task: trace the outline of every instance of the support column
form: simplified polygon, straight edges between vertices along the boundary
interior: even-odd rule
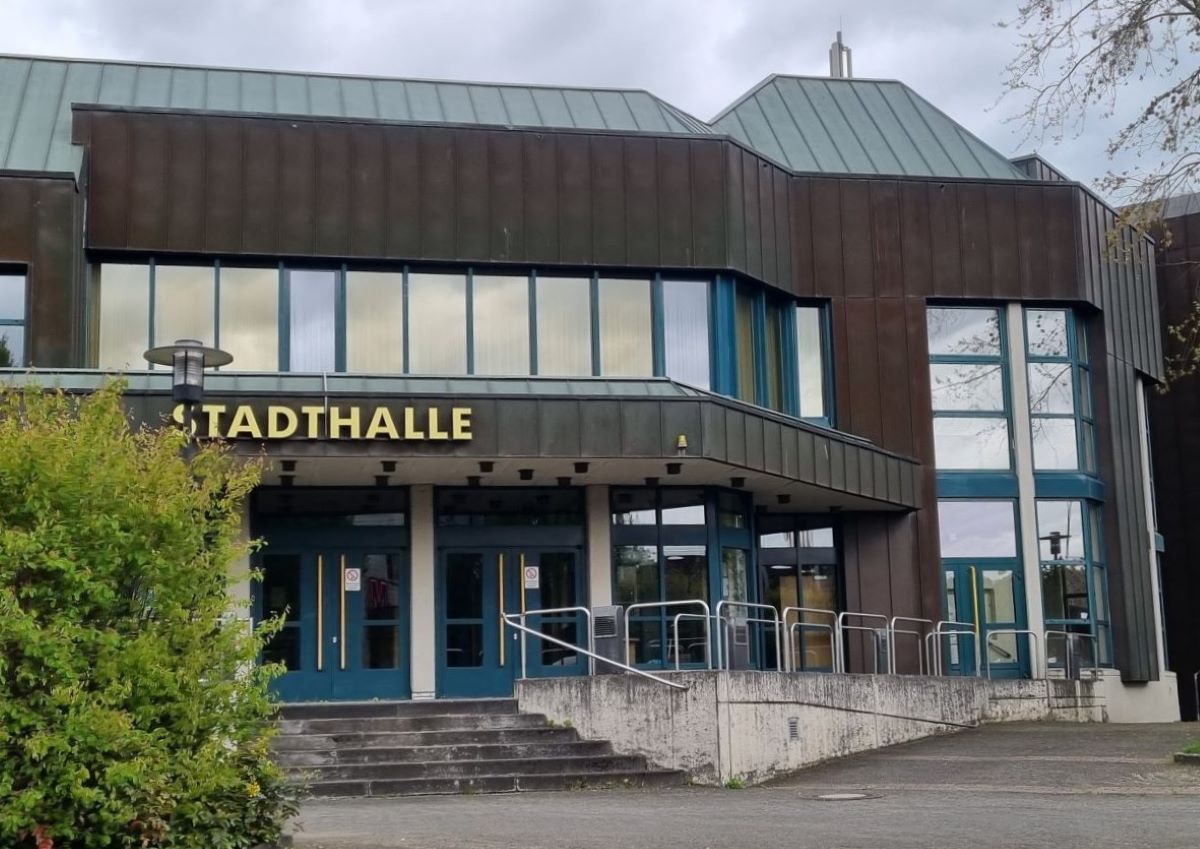
[[[612,603],[611,513],[609,501],[609,487],[605,485],[586,486],[588,586],[589,607],[608,605]]]
[[[411,696],[414,700],[435,698],[436,693],[435,541],[434,536],[434,502],[432,485],[423,484],[410,487],[410,671]]]
[[[1139,435],[1139,446],[1140,472],[1143,480],[1144,504],[1148,534],[1144,543],[1149,551],[1148,562],[1150,566],[1154,632],[1152,636],[1156,646],[1156,654],[1160,678],[1166,678],[1168,670],[1162,636],[1164,629],[1163,625],[1162,594],[1159,584],[1158,553],[1155,541],[1157,526],[1154,503],[1153,483],[1150,465],[1151,461],[1144,381],[1139,378],[1137,382],[1136,400]]]
[[[1045,631],[1044,612],[1042,600],[1032,439],[1024,335],[1024,315],[1021,303],[1008,304],[1006,318],[1010,373],[1014,460],[1018,486],[1018,501],[1019,537],[1022,565],[1027,628],[1039,635],[1039,666],[1044,666],[1046,659],[1046,648],[1041,638]],[[1044,674],[1042,669],[1032,669],[1033,677]]]

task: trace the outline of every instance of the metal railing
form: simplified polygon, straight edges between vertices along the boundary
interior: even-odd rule
[[[1029,637],[1031,652],[1031,677],[1036,678],[1039,670],[1039,638],[1036,632],[1028,629],[995,629],[988,631],[985,641],[984,652],[984,660],[987,679],[991,679],[991,651],[993,638],[997,636],[1010,635],[1025,635]]]
[[[1047,661],[1047,674],[1049,669],[1049,642],[1052,635],[1064,637],[1066,651],[1064,673],[1065,677],[1069,679],[1074,677],[1073,670],[1082,673],[1083,667],[1073,667],[1072,662],[1074,656],[1073,645],[1074,639],[1085,639],[1091,641],[1093,647],[1091,672],[1093,678],[1099,678],[1101,668],[1099,664],[1099,644],[1096,634],[1060,629],[1048,629],[1044,633]]]
[[[971,638],[975,657],[975,676],[979,675],[981,671],[981,658],[979,637],[974,623],[951,620],[940,620],[935,623],[935,628],[927,635],[926,639],[930,646],[929,656],[934,660],[934,675],[943,676],[942,649],[942,640],[951,637],[962,637],[967,636]]]
[[[874,648],[874,674],[879,674],[879,650],[880,630],[888,633],[888,617],[881,614],[864,613],[848,611],[842,611],[837,614],[836,621],[836,633],[838,645],[838,650],[835,654],[836,663],[834,671],[845,673],[847,666],[847,642],[844,637],[846,631],[861,631],[872,635]],[[853,618],[861,620],[882,621],[884,626],[882,630],[868,625],[845,625],[846,618]]]
[[[590,609],[582,606],[527,610],[517,614],[510,614],[519,618],[521,624],[525,626],[527,617],[571,613],[582,614],[586,617],[587,637],[587,650],[594,652],[594,634],[592,624],[592,614]],[[522,631],[520,640],[521,674],[522,679],[527,677],[527,657],[525,633]],[[594,663],[590,657],[588,663],[588,675],[594,674]]]
[[[698,619],[704,621],[704,645],[705,665],[708,670],[712,670],[711,642],[709,625],[711,618],[708,614],[678,613],[673,617],[672,632],[672,645],[675,657],[675,670],[681,670],[681,643],[679,635],[679,623],[681,619]]]
[[[728,659],[724,652],[724,640],[726,628],[722,626],[730,621],[721,616],[722,609],[739,608],[750,610],[765,610],[771,612],[771,619],[751,617],[738,617],[738,621],[749,623],[753,622],[772,625],[774,631],[776,666],[778,671],[785,671],[782,652],[781,633],[781,621],[778,610],[772,605],[723,599],[716,604],[714,619],[718,626],[717,641],[717,669],[724,669]]]
[[[674,682],[624,663],[604,657],[588,649],[584,649],[580,647],[533,629],[517,621],[522,614],[502,614],[502,620],[504,624],[517,630],[523,635],[527,634],[560,647],[571,649],[588,657],[594,661],[600,661],[622,670],[677,690],[688,690],[687,686],[680,683]]]
[[[797,629],[801,631],[806,628],[817,630],[828,630],[830,634],[830,642],[831,664],[836,672],[836,657],[838,650],[836,636],[836,630],[837,612],[833,610],[793,606],[783,608],[782,621],[788,635],[787,650],[785,654],[788,671],[797,671],[796,659],[792,653],[792,636]],[[815,614],[827,616],[831,619],[829,624],[805,622],[804,614]],[[787,624],[788,617],[791,612],[797,612],[801,617],[789,628]]]
[[[706,601],[699,599],[680,600],[659,602],[644,602],[632,604],[625,607],[624,614],[624,657],[627,662],[630,657],[630,614],[635,610],[643,610],[656,609],[661,610],[665,613],[666,609],[686,606],[691,607],[698,607],[703,610],[703,617],[705,621],[705,636],[706,644],[711,642],[711,636],[708,622],[711,618],[711,609]],[[663,654],[663,664],[666,665],[668,652]]]
[[[898,674],[896,641],[895,637],[899,634],[915,636],[917,640],[918,674],[923,675],[927,673],[928,661],[923,650],[926,645],[926,637],[928,632],[910,629],[897,629],[896,624],[902,622],[929,626],[929,631],[933,630],[934,624],[932,620],[920,618],[899,616],[893,616],[889,621],[888,629],[890,633],[888,642],[889,656],[889,673]]]

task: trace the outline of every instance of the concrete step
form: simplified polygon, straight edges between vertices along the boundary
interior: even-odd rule
[[[417,746],[552,743],[578,741],[578,734],[574,729],[543,726],[531,728],[507,728],[475,730],[456,730],[319,734],[289,734],[276,736],[271,742],[275,752],[344,750],[358,748],[393,748]]]
[[[352,733],[430,731],[472,731],[506,729],[522,729],[546,727],[546,718],[542,715],[507,713],[486,713],[418,716],[301,719],[283,719],[279,724],[282,734],[309,734],[328,735]]]
[[[305,778],[315,786],[336,781],[363,781],[425,779],[463,779],[497,777],[521,777],[531,775],[583,774],[599,776],[615,773],[624,774],[646,771],[646,761],[640,756],[601,755],[603,756],[526,758],[506,760],[471,760],[397,763],[383,762],[324,766],[296,767],[289,770],[295,776]]]
[[[276,761],[283,767],[303,767],[373,763],[433,762],[475,760],[501,760],[530,759],[540,757],[575,757],[608,755],[612,753],[611,746],[607,741],[568,740],[559,742],[552,738],[529,743],[444,745],[389,747],[371,746],[341,747],[317,750],[284,750],[276,753]]]
[[[373,797],[452,794],[498,793],[528,791],[557,791],[606,788],[626,788],[679,786],[685,782],[682,772],[654,770],[627,771],[599,774],[577,773],[531,774],[466,778],[428,778],[332,781],[309,784],[310,795],[317,797]]]
[[[338,719],[361,718],[413,717],[456,715],[476,716],[486,714],[516,714],[518,710],[516,699],[469,699],[463,700],[332,702],[313,702],[291,703],[281,706],[278,717],[283,720]]]

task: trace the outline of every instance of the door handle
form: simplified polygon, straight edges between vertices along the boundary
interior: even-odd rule
[[[504,553],[498,553],[498,590],[499,624],[499,664],[503,667],[506,661],[506,648],[505,643],[506,629],[505,592]]]
[[[340,655],[340,670],[346,670],[346,592],[345,588],[346,554],[341,554],[340,559],[340,579],[339,583],[340,597],[339,651]]]
[[[317,603],[316,607],[317,619],[316,647],[316,665],[317,671],[323,671],[324,665],[323,636],[323,555],[317,554],[316,573]]]

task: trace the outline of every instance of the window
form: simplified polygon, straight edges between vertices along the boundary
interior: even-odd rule
[[[143,355],[149,346],[150,276],[150,265],[116,264],[107,263],[96,267],[94,274],[94,291],[99,303],[92,306],[98,316],[97,363],[100,368],[119,370],[147,368]]]
[[[220,347],[232,354],[235,360],[226,370],[252,371],[275,371],[279,369],[279,316],[278,312],[279,292],[279,268],[243,268],[222,266],[219,271],[220,302],[218,327]]]
[[[939,470],[1008,470],[1012,467],[1009,434],[1009,411],[1005,386],[1005,358],[999,310],[994,308],[935,308],[926,310],[930,356],[930,376],[936,465]]]
[[[649,375],[653,373],[653,334],[651,316],[651,286],[649,280],[600,279],[598,283],[600,347],[600,373],[604,375],[621,376]]]
[[[709,389],[711,384],[711,355],[709,305],[709,283],[705,281],[663,280],[662,285],[663,317],[663,342],[666,377],[703,389]]]
[[[738,284],[735,305],[735,318],[737,397],[754,404],[757,399],[755,356],[758,340],[755,332],[754,309],[754,299],[747,286]]]
[[[335,272],[292,269],[287,271],[288,291],[289,370],[295,372],[336,372],[335,312],[336,308],[336,277]]]
[[[524,276],[474,276],[472,282],[472,322],[474,345],[474,374],[489,375],[528,375],[530,370],[529,335],[529,278]]]
[[[346,370],[355,373],[403,373],[404,298],[402,273],[348,272],[345,279],[346,341]]]
[[[537,328],[538,374],[556,376],[583,376],[592,374],[590,280],[583,278],[555,278],[538,276],[536,288],[536,312]]]
[[[826,406],[826,348],[823,309],[812,306],[796,306],[795,311],[797,361],[796,365],[798,406],[800,418],[828,420],[829,416]]]
[[[411,374],[459,375],[467,373],[466,281],[465,275],[411,273],[408,277],[409,343],[409,370]]]
[[[766,305],[765,322],[765,356],[766,378],[765,382],[767,394],[764,405],[770,408],[782,411],[785,405],[783,385],[783,373],[785,357],[783,339],[783,306],[768,301]]]
[[[939,500],[938,506],[941,558],[1010,558],[1018,555],[1014,502],[1010,500]]]
[[[152,345],[165,345],[180,339],[196,339],[207,346],[215,343],[215,267],[176,266],[156,264],[153,271],[154,311],[154,325]]]
[[[1036,505],[1042,599],[1047,629],[1090,635],[1085,639],[1072,638],[1072,651],[1084,666],[1097,659],[1100,664],[1111,663],[1111,629],[1107,595],[1107,579],[1102,553],[1100,505],[1088,501],[1039,499]],[[1060,635],[1048,642],[1047,653],[1052,665],[1065,664],[1065,637]]]
[[[26,292],[26,279],[24,275],[0,273],[0,368],[10,367],[19,368],[27,365],[25,352]]]
[[[1036,471],[1094,471],[1096,467],[1094,425],[1090,394],[1090,372],[1083,326],[1070,311],[1059,309],[1025,309],[1025,318],[1029,401],[1034,467]]]
[[[783,638],[790,643],[791,657],[799,670],[828,670],[833,668],[833,616],[839,609],[838,553],[833,526],[809,528],[799,524],[805,520],[787,516],[762,516],[759,520],[757,554],[762,600],[783,613],[788,608],[805,607],[817,612],[791,610],[786,615],[787,627]],[[767,656],[767,668],[774,668],[774,640],[768,639],[761,645]]]

